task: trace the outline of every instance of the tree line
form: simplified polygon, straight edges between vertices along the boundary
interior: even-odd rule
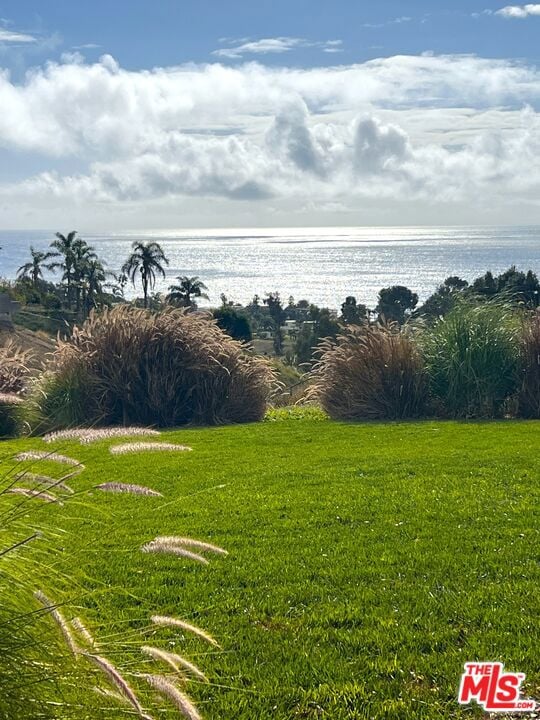
[[[24,299],[29,302],[42,302],[49,307],[61,306],[78,315],[87,315],[91,309],[124,298],[125,286],[131,281],[135,288],[140,282],[143,295],[142,304],[145,308],[149,306],[150,294],[155,287],[158,276],[166,277],[165,268],[170,263],[159,243],[135,241],[130,254],[117,274],[107,269],[105,263],[97,254],[94,248],[81,238],[75,230],[66,235],[57,232],[48,251],[40,251],[30,246],[30,259],[17,269],[17,279],[20,283],[19,289],[28,291]],[[170,286],[165,301],[178,306],[191,307],[195,305],[195,298],[207,298],[206,287],[198,277],[177,276],[178,283]],[[44,271],[52,273],[61,272],[60,283],[45,282]]]
[[[523,272],[513,266],[499,275],[487,272],[470,283],[456,276],[449,276],[421,306],[416,293],[401,284],[380,289],[376,306],[370,309],[351,295],[345,298],[338,312],[315,305],[304,299],[296,301],[291,297],[285,303],[278,292],[270,292],[263,298],[257,295],[244,307],[221,295],[221,306],[212,311],[220,327],[237,339],[251,341],[254,333],[271,332],[275,355],[289,355],[288,359],[298,365],[312,360],[313,349],[323,337],[336,337],[342,327],[384,320],[402,324],[411,319],[421,318],[428,323],[449,313],[459,301],[467,300],[476,303],[497,298],[529,308],[537,308],[540,303],[540,283],[534,271]],[[79,318],[87,316],[91,309],[124,301],[127,283],[142,289],[142,298],[135,298],[133,304],[157,310],[169,305],[195,310],[198,301],[208,298],[206,285],[198,277],[178,276],[164,296],[154,292],[158,277],[165,279],[169,260],[158,242],[134,241],[131,252],[117,274],[109,271],[94,249],[73,231],[65,235],[57,233],[47,252],[30,249],[30,259],[18,269],[16,289],[22,302],[43,304],[46,308],[63,307]],[[296,328],[286,349],[283,327],[287,320],[296,321]],[[54,284],[44,280],[44,271],[61,273],[60,282]]]

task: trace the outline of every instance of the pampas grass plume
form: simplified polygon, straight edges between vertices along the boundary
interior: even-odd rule
[[[8,493],[22,495],[33,498],[38,498],[47,502],[54,503],[58,502],[58,498],[52,494],[44,490],[38,490],[20,487],[12,487],[7,490]]]
[[[138,495],[155,496],[162,497],[161,493],[150,488],[143,486],[134,484],[114,482],[108,482],[96,486],[96,489],[106,492],[119,493],[125,493]]]
[[[63,482],[63,478],[57,479],[44,475],[25,471],[16,474],[15,478],[37,485],[45,485],[51,488],[55,487],[63,490],[73,495],[73,489]]]
[[[101,669],[104,673],[138,713],[140,718],[148,718],[138,700],[133,690],[114,665],[108,660],[102,656],[90,653],[84,653],[84,655]]]
[[[153,615],[150,620],[156,625],[172,627],[181,629],[191,633],[204,640],[214,646],[220,648],[219,643],[208,633],[198,627],[179,619],[167,616]]]
[[[67,622],[62,614],[50,599],[40,590],[33,593],[37,600],[48,610],[60,629],[67,644],[74,655],[78,655],[82,652],[73,637]]]
[[[42,451],[37,451],[32,451],[20,452],[16,457],[17,460],[22,461],[43,460],[55,462],[68,465],[75,466],[81,470],[85,467],[78,461],[70,457],[61,454]]]
[[[89,645],[93,648],[96,648],[96,643],[93,637],[81,620],[76,616],[72,621],[72,625],[73,627],[87,643]]]
[[[185,548],[175,544],[165,543],[154,540],[142,546],[142,551],[146,553],[167,553],[176,555],[197,561],[203,564],[209,564],[208,560],[201,555],[190,551]]]
[[[111,446],[109,449],[112,454],[122,454],[142,452],[176,451],[190,451],[193,449],[187,446],[173,443],[149,442],[135,442]]]
[[[203,682],[208,682],[207,678],[199,668],[178,654],[170,652],[151,646],[142,646],[140,651],[156,660],[161,660],[169,665],[177,672],[182,674],[182,670],[186,670]]]
[[[201,717],[197,709],[190,699],[174,685],[162,676],[157,675],[146,674],[142,676],[147,680],[151,687],[170,700],[184,716],[188,720],[201,720]]]
[[[47,433],[43,438],[45,442],[50,443],[62,440],[69,440],[76,439],[82,444],[87,444],[101,440],[111,439],[117,437],[142,436],[156,436],[160,435],[159,431],[150,428],[140,427],[114,427],[110,428],[76,428]]]
[[[154,542],[162,542],[168,544],[192,547],[202,551],[206,551],[221,555],[228,555],[228,552],[222,548],[213,544],[186,537],[174,536],[160,536],[155,539]]]

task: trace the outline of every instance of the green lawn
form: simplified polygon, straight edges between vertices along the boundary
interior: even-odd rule
[[[212,685],[190,682],[189,691],[207,720],[251,720],[389,718],[396,719],[482,717],[481,711],[457,706],[456,694],[463,663],[469,660],[502,660],[509,670],[527,673],[526,693],[540,695],[539,630],[539,563],[540,425],[536,422],[353,424],[294,419],[243,426],[163,432],[162,440],[186,443],[194,452],[112,456],[107,441],[84,447],[75,442],[51,446],[80,460],[88,467],[73,484],[80,492],[61,507],[32,502],[33,512],[24,522],[45,527],[45,538],[15,552],[9,562],[26,562],[41,553],[34,580],[57,600],[70,601],[64,612],[70,617],[76,610],[102,643],[102,651],[140,686],[134,674],[157,669],[138,651],[141,644],[154,642],[187,655],[207,673]],[[39,690],[67,704],[55,718],[134,718],[107,700],[96,699],[90,680]],[[211,557],[209,567],[169,556],[143,554],[138,548],[158,534],[180,534],[216,543],[229,550],[229,557]],[[222,652],[189,637],[172,647],[173,632],[147,630],[151,613],[175,615],[200,625],[221,641]],[[87,493],[96,483],[114,480],[148,485],[162,492],[165,498]],[[38,439],[2,443],[2,456],[27,448],[52,448]],[[140,693],[154,718],[177,718],[174,711],[157,710],[156,698],[144,690]],[[2,506],[20,503],[22,499],[3,495]],[[41,461],[33,469],[53,468]]]

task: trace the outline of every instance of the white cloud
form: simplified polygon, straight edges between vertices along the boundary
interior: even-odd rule
[[[362,64],[311,69],[269,68],[253,63],[231,68],[216,64],[155,69],[151,71],[130,72],[121,68],[111,56],[105,54],[98,63],[83,64],[78,56],[75,63],[51,63],[28,73],[23,84],[14,84],[6,73],[0,75],[0,146],[61,156],[73,155],[95,159],[142,153],[164,143],[184,128],[210,130],[217,125],[250,134],[259,131],[288,103],[299,100],[305,103],[314,117],[342,112],[351,114],[382,108],[406,109],[468,107],[480,110],[500,106],[518,107],[540,101],[540,73],[534,68],[518,63],[465,56],[400,56],[373,60]],[[69,97],[69,113],[64,109]]]
[[[96,205],[120,213],[124,207],[135,207],[141,223],[149,222],[149,208],[159,202],[175,207],[183,199],[214,198],[204,213],[204,221],[211,224],[212,207],[219,202],[243,201],[244,205],[287,207],[362,207],[367,203],[452,203],[458,208],[469,203],[505,206],[528,201],[534,203],[540,194],[540,115],[525,103],[540,104],[540,74],[536,68],[517,63],[466,56],[397,56],[354,65],[306,69],[270,68],[254,63],[228,67],[219,64],[195,65],[135,72],[122,69],[110,55],[91,65],[78,55],[66,55],[62,64],[51,63],[28,73],[22,85],[13,82],[7,73],[0,73],[0,147],[40,161],[50,167],[17,183],[0,185],[0,206],[23,212],[25,208],[58,208],[59,215],[70,203],[92,222]],[[80,169],[61,172],[67,161]],[[451,221],[459,220],[459,212],[453,211]]]
[[[84,63],[85,58],[80,52],[76,51],[74,52],[65,52],[61,54],[61,62],[67,64],[80,64]]]
[[[401,16],[385,21],[378,23],[363,23],[362,27],[374,29],[379,29],[391,25],[396,25],[412,22],[413,18],[409,16]]]
[[[520,6],[506,6],[496,12],[496,14],[508,18],[525,18],[529,16],[540,16],[540,4],[527,4]]]
[[[341,48],[342,40],[335,40],[311,42],[303,38],[291,37],[276,37],[274,38],[264,38],[257,40],[250,40],[245,38],[238,40],[232,40],[222,39],[222,41],[231,43],[232,47],[221,48],[212,52],[214,56],[231,59],[240,59],[245,55],[253,55],[278,54],[284,53],[300,47],[316,47],[320,48],[325,52],[334,53],[343,51]]]
[[[36,42],[36,38],[28,34],[16,32],[4,28],[0,28],[0,44],[5,43],[32,43]]]

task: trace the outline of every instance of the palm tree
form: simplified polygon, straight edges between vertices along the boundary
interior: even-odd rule
[[[58,251],[52,254],[57,257],[63,257],[63,262],[58,262],[53,265],[53,269],[58,268],[64,270],[64,274],[63,278],[66,283],[66,299],[69,307],[71,300],[71,290],[73,279],[73,271],[75,259],[74,254],[74,244],[77,240],[77,231],[72,231],[66,236],[57,231],[55,240],[51,242],[51,247]]]
[[[35,289],[37,289],[39,279],[43,277],[43,268],[50,270],[54,269],[54,263],[46,264],[46,261],[55,256],[55,253],[51,252],[44,252],[36,251],[31,245],[30,250],[32,260],[24,264],[17,271],[17,277],[24,278],[30,278]]]
[[[158,243],[154,242],[145,243],[140,241],[133,242],[133,251],[122,268],[122,272],[126,274],[135,286],[137,272],[141,273],[140,274],[144,298],[144,307],[146,308],[148,304],[148,290],[154,288],[156,280],[156,274],[160,274],[164,279],[166,276],[163,264],[168,265],[169,261],[165,256],[161,247]]]
[[[192,277],[182,276],[178,276],[179,285],[173,285],[169,286],[169,294],[166,296],[168,301],[184,307],[197,307],[193,298],[198,298],[209,299],[207,294],[204,291],[208,289],[206,285],[196,276]]]
[[[108,273],[113,280],[106,283],[106,287],[110,290],[112,294],[116,297],[124,299],[125,287],[128,283],[129,279],[122,269],[118,274],[112,273],[113,272]]]
[[[81,284],[83,291],[83,301],[88,311],[97,305],[97,298],[103,293],[103,286],[106,281],[108,273],[101,262],[96,258],[92,258],[85,263],[83,276]]]
[[[91,263],[99,262],[93,247],[89,246],[84,240],[78,238],[73,242],[72,249],[72,258],[73,262],[72,271],[72,280],[75,288],[76,304],[77,313],[80,309],[81,303],[81,290],[83,288],[88,269]]]

